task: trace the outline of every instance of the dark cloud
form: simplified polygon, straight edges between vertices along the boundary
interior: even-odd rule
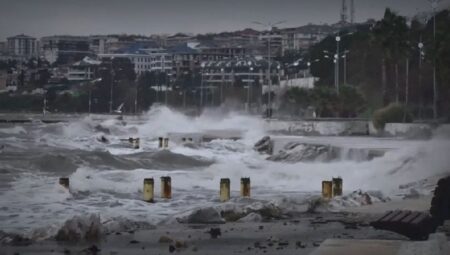
[[[145,34],[187,32],[197,33],[212,32],[241,29],[247,27],[258,27],[251,21],[271,21],[286,20],[285,26],[296,26],[310,23],[333,23],[339,20],[341,0],[335,0],[0,0],[0,40],[19,33],[24,33],[39,37],[44,35],[61,34],[75,34],[79,35],[117,33],[128,33]],[[404,15],[413,15],[419,12],[428,11],[430,7],[427,0],[355,0],[357,21],[381,17],[385,8],[390,7]],[[450,0],[442,0],[441,5],[449,5]]]

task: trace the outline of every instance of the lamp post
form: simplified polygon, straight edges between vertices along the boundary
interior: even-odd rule
[[[247,112],[250,112],[251,104],[250,102],[251,98],[251,76],[250,76],[253,72],[252,62],[250,60],[248,63],[249,67],[250,65],[249,70],[248,81],[247,98]]]
[[[335,59],[336,63],[335,68],[335,86],[337,94],[339,94],[339,59],[339,43],[341,39],[341,38],[339,35],[335,37],[336,43],[336,52]]]
[[[433,117],[436,121],[438,115],[437,108],[438,93],[436,77],[436,10],[438,6],[438,3],[442,0],[427,0],[430,2],[433,13],[433,47],[434,51],[433,58]]]
[[[267,73],[268,79],[268,88],[269,86],[268,98],[267,117],[271,118],[272,113],[272,109],[271,94],[272,89],[271,70],[271,32],[273,28],[277,25],[284,23],[286,22],[284,21],[274,22],[276,23],[268,22],[270,23],[253,22],[253,23],[261,25],[267,28],[269,28],[268,43],[268,71],[267,69],[268,75]]]
[[[97,82],[103,81],[102,80],[102,78],[98,78],[98,79],[91,80],[88,84],[89,84],[89,94],[88,109],[88,113],[91,114],[92,97],[92,85],[93,85]]]
[[[422,62],[423,52],[422,50],[424,45],[422,42],[421,38],[420,37],[420,42],[418,43],[419,53],[419,58],[418,83],[420,93],[420,100],[419,115],[420,120],[422,117],[423,99],[422,82]]]
[[[204,80],[203,75],[205,64],[205,62],[202,62],[201,65],[201,77],[200,92],[200,107],[204,106],[203,105],[203,78]]]
[[[220,94],[220,106],[223,102],[223,94],[224,78],[224,73],[225,69],[223,68],[221,68],[222,80],[221,79]]]
[[[113,62],[113,58],[111,58],[110,66],[111,74],[110,92],[109,111],[110,115],[112,113],[113,103],[113,89],[114,77]]]
[[[47,105],[47,100],[46,98],[47,94],[47,90],[44,90],[44,94],[42,95],[44,95],[43,102],[43,114],[45,117],[46,113]]]
[[[345,51],[344,52],[344,53],[342,57],[344,62],[344,71],[343,69],[344,75],[344,85],[348,85],[347,82],[347,59],[348,61],[347,54],[350,52],[347,50]]]

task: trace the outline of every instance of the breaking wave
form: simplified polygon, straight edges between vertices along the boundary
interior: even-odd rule
[[[73,218],[78,215],[98,215],[101,225],[116,224],[119,230],[130,224],[136,227],[166,222],[170,219],[181,218],[200,208],[211,207],[218,211],[229,211],[258,213],[262,210],[285,213],[305,212],[310,197],[319,195],[322,181],[339,176],[343,178],[344,194],[356,201],[360,198],[351,194],[356,190],[361,190],[371,196],[371,200],[378,201],[373,195],[379,198],[395,197],[413,188],[421,194],[429,194],[439,177],[450,174],[450,164],[448,131],[440,131],[438,138],[425,141],[395,141],[395,146],[388,148],[384,154],[372,159],[364,149],[352,150],[343,149],[332,158],[322,158],[313,153],[313,160],[297,160],[315,147],[298,147],[301,142],[287,152],[289,160],[268,161],[266,156],[253,150],[253,144],[266,134],[264,121],[258,118],[230,112],[207,112],[197,117],[189,117],[165,107],[159,107],[138,118],[97,120],[89,117],[67,123],[41,124],[17,132],[24,136],[19,139],[8,137],[0,139],[6,146],[0,157],[0,183],[9,189],[0,189],[0,228],[8,232],[22,233],[39,238],[53,236],[66,225],[69,230],[73,224],[64,224],[71,219],[76,223],[85,218]],[[171,142],[167,150],[158,149],[158,137],[174,132],[203,132],[207,130],[231,130],[242,130],[244,136],[238,141],[219,139],[191,146]],[[155,204],[149,204],[142,200],[143,178],[155,178]],[[232,199],[224,205],[217,200],[220,178],[230,178]],[[169,200],[160,199],[160,188],[159,177],[168,175],[172,177],[173,198]],[[252,200],[239,199],[240,177],[251,177]],[[141,149],[133,150],[120,139],[137,136],[141,138]],[[60,176],[68,176],[70,180],[70,193],[56,184]],[[51,227],[52,231],[36,234],[36,230]],[[108,138],[108,144],[97,141],[100,136]],[[337,202],[339,206],[349,206],[341,201]],[[376,140],[382,145],[388,141]],[[346,143],[354,141],[350,137]]]

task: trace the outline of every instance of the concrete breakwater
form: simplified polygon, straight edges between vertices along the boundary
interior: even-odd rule
[[[267,120],[266,123],[266,130],[271,133],[291,135],[320,136],[341,136],[358,135],[360,136],[365,135],[369,135],[369,122],[366,120],[329,120],[321,121],[313,120],[297,121],[271,120]]]
[[[342,119],[340,120],[267,120],[265,123],[267,132],[274,134],[276,134],[310,136],[367,136],[390,137],[419,138],[430,138],[434,130],[439,129],[450,131],[450,124],[415,123],[387,123],[383,130],[376,130],[370,120],[346,120]]]

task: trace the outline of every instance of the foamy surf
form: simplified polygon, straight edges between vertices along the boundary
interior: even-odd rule
[[[259,210],[247,208],[277,208],[282,214],[305,211],[311,198],[320,194],[321,182],[339,176],[344,179],[344,194],[355,201],[359,198],[350,196],[354,190],[381,195],[370,198],[376,202],[381,202],[382,198],[400,199],[402,195],[414,189],[421,194],[429,194],[438,177],[449,173],[449,140],[444,137],[427,141],[395,141],[367,138],[364,142],[376,141],[378,144],[393,148],[380,157],[369,160],[353,160],[350,149],[346,151],[345,156],[329,161],[316,160],[311,162],[299,161],[288,163],[282,160],[275,162],[266,160],[266,156],[253,150],[253,144],[266,134],[264,121],[256,117],[233,113],[208,112],[198,117],[189,117],[164,107],[153,109],[142,117],[125,122],[117,119],[97,120],[90,118],[76,119],[71,122],[46,125],[37,123],[30,126],[17,126],[12,133],[18,133],[23,137],[14,140],[7,136],[1,136],[0,141],[6,145],[5,150],[0,156],[1,166],[8,174],[2,174],[0,181],[9,188],[0,190],[0,228],[7,232],[44,237],[53,236],[68,220],[80,215],[98,214],[102,222],[126,221],[159,224],[187,215],[200,208],[210,207],[218,211],[246,212],[244,217]],[[157,138],[173,132],[203,132],[207,130],[228,130],[242,130],[243,137],[237,141],[220,139],[192,146],[171,142],[167,150],[159,150]],[[143,178],[155,178],[156,203],[150,205],[142,200]],[[230,178],[232,199],[224,205],[217,200],[220,178]],[[171,200],[160,199],[160,189],[159,176],[172,176],[173,196]],[[251,177],[252,200],[239,199],[240,177]],[[141,137],[141,149],[134,150],[121,140],[130,137]],[[57,181],[60,176],[68,176],[70,180],[70,193],[58,186]],[[338,138],[327,138],[335,146],[357,143],[357,138],[346,138],[345,143]],[[356,202],[344,203],[336,201],[336,206],[340,207],[364,205]],[[99,142],[100,135],[108,138],[108,143]],[[316,138],[322,144],[324,139]],[[47,228],[52,231],[42,233]]]

